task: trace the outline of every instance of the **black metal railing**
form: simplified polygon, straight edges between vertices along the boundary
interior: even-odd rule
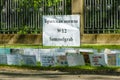
[[[18,33],[23,34],[38,34],[42,32],[42,16],[45,15],[64,15],[71,14],[71,0],[0,0],[1,1],[0,4],[1,2],[0,11],[1,15],[0,20],[0,34],[20,34]]]
[[[120,0],[84,0],[84,19],[85,17],[84,22],[84,33],[89,34],[114,34],[118,33],[119,35],[120,31]]]

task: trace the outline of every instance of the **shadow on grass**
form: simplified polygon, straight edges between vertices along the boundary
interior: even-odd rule
[[[115,75],[119,76],[120,74],[120,67],[106,67],[102,66],[100,67],[84,66],[76,66],[74,67],[62,66],[50,67],[52,66],[47,67],[37,66],[24,66],[26,65],[20,66],[15,66],[11,65],[13,66],[3,65],[1,66],[0,67],[4,67],[8,68],[8,66],[10,70],[10,68],[14,69],[13,68],[20,70],[18,69],[22,69],[23,71],[23,72],[15,71],[9,71],[11,70],[7,71],[0,71],[0,75],[4,75],[15,76],[20,76],[18,77],[23,76],[38,76],[42,75],[40,76],[49,75],[75,75],[86,74],[90,75],[88,74],[92,75],[90,74],[95,75],[93,74],[97,75],[95,74],[100,75]],[[29,70],[27,71],[29,72],[24,72],[24,70],[25,69]],[[37,71],[33,73],[29,71],[32,71],[33,70]],[[53,73],[49,72],[51,71],[55,72]]]
[[[70,73],[71,74],[75,74],[73,75],[77,74],[75,75],[80,74],[86,74],[90,75],[88,74],[92,75],[90,74],[95,75],[112,75],[117,76],[115,75],[119,76],[120,74],[120,67],[93,67],[85,68],[86,66],[83,68],[84,67],[79,68],[81,67],[75,67],[77,68],[73,67],[67,68],[65,71]],[[63,70],[60,71],[64,72]]]

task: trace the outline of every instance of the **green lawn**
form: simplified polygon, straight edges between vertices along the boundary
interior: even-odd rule
[[[38,70],[42,71],[40,70],[49,71],[57,71],[55,70],[65,72],[69,72],[73,74],[75,73],[79,73],[92,74],[90,73],[95,74],[104,74],[102,73],[107,74],[114,74],[115,73],[120,74],[120,67],[106,67],[102,66],[100,67],[86,66],[77,66],[73,67],[63,66],[50,67],[49,65],[49,67],[35,66],[22,66],[8,65],[0,65],[0,69],[4,68],[5,69],[17,69],[15,70],[19,69],[17,70],[21,69],[25,70],[23,69],[31,70],[35,70],[40,71]]]
[[[61,47],[55,46],[42,46],[41,44],[39,45],[28,45],[22,44],[18,44],[16,45],[1,45],[0,47],[5,48],[41,48],[39,49],[44,48],[87,48],[98,49],[98,50],[107,48],[110,49],[120,49],[120,45],[100,45],[98,44],[99,45],[94,44],[96,45],[90,44],[82,44],[81,46],[75,47],[70,47],[72,46],[68,47],[64,47],[66,46]]]

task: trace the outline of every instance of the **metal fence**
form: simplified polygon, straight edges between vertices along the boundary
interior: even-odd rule
[[[64,15],[71,14],[71,0],[1,0],[0,11],[1,15],[0,20],[0,34],[20,34],[18,33],[23,34],[38,34],[42,32],[42,16],[45,15]]]
[[[89,34],[114,34],[118,33],[119,35],[120,31],[120,0],[84,0],[84,33]]]

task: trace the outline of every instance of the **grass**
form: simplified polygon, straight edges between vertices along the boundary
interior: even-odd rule
[[[49,67],[41,66],[35,66],[21,65],[22,66],[14,65],[6,65],[2,64],[4,65],[0,64],[0,68],[4,67],[5,68],[9,67],[14,68],[16,68],[21,69],[19,68],[24,69],[28,69],[41,70],[104,70],[108,69],[113,70],[120,69],[120,67],[113,66],[109,67],[111,66],[71,66],[73,67],[65,66],[47,66]]]
[[[47,67],[39,66],[28,66],[24,65],[20,66],[12,65],[0,65],[0,69],[3,68],[7,68],[5,69],[9,68],[20,69],[26,69],[30,70],[28,69],[33,70],[43,70],[48,71],[48,70],[52,71],[56,71],[56,70],[60,71],[69,72],[84,71],[87,71],[85,70],[90,71],[102,71],[100,70],[105,71],[116,71],[120,69],[120,67],[107,67],[109,66],[105,67],[104,66],[100,67],[97,67],[93,66],[95,67],[91,66],[76,66],[72,67],[64,66],[58,66],[50,67],[52,66]]]
[[[88,48],[95,49],[99,50],[107,48],[110,49],[120,49],[120,45],[98,45],[100,44],[96,45],[98,44],[93,45],[95,44],[82,44],[81,46],[75,47],[71,47],[73,46],[68,47],[62,46],[64,47],[54,46],[42,46],[41,44],[39,45],[34,45],[30,44],[32,45],[18,44],[14,45],[16,44],[12,45],[0,45],[1,48],[36,48],[45,49],[50,48],[48,49],[53,48],[86,48],[90,49]]]
[[[99,45],[101,44],[97,45],[89,44],[85,44],[81,46],[84,48],[88,48],[101,49],[107,48],[112,49],[120,49],[120,45]]]

